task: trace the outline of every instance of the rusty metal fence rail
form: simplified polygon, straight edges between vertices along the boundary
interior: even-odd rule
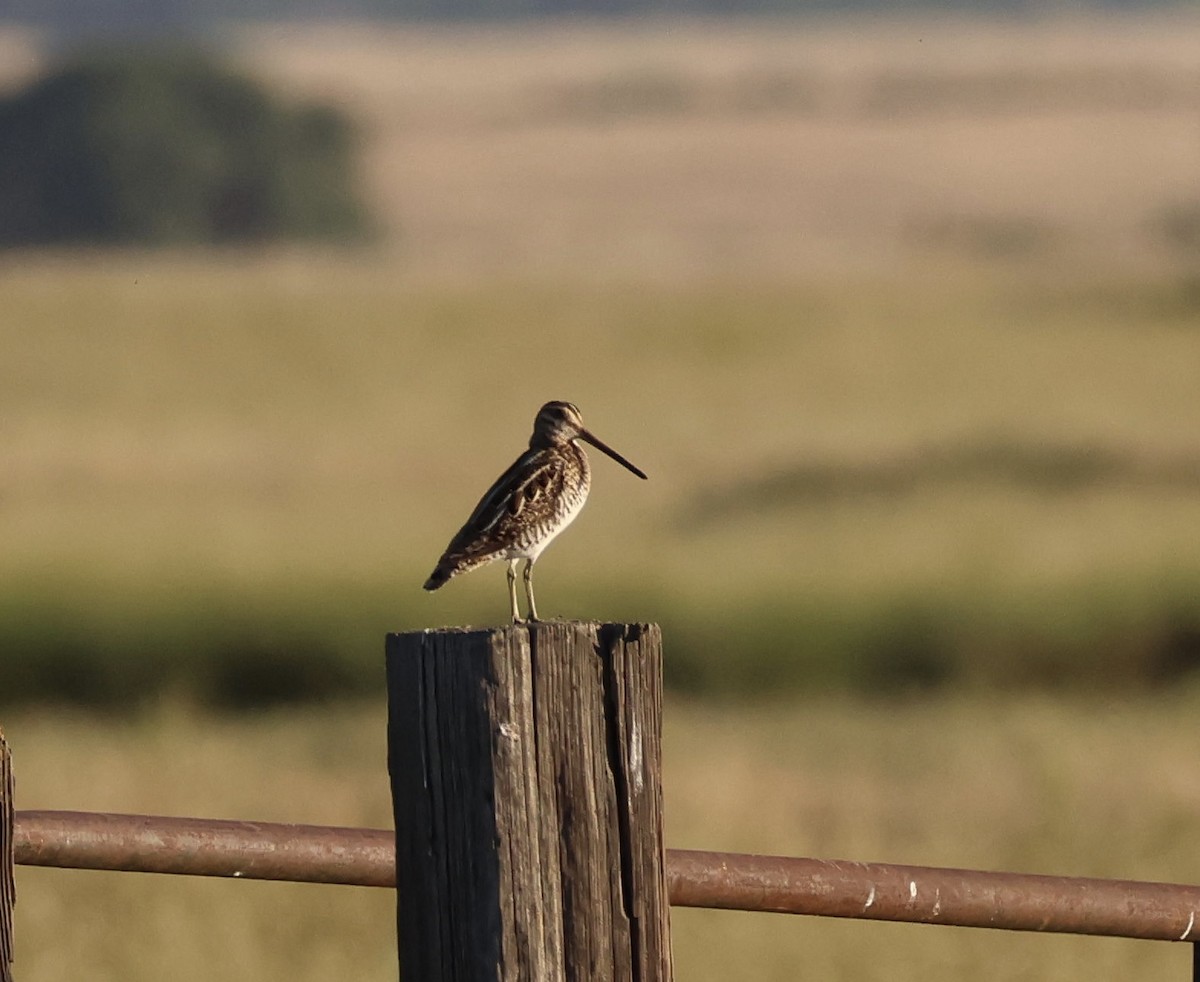
[[[995,929],[1110,936],[1193,943],[1193,952],[1200,952],[1200,886],[680,850],[667,850],[666,867],[672,905],[952,925]],[[395,887],[394,834],[386,830],[57,811],[19,811],[15,813],[14,856],[16,864],[386,887]]]

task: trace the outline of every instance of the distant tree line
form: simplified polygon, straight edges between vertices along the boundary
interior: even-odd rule
[[[361,238],[371,224],[357,194],[354,132],[345,116],[329,107],[284,105],[260,84],[197,52],[146,50],[136,47],[81,56],[0,103],[0,245],[245,243],[298,238]]]
[[[186,34],[205,30],[212,24],[242,19],[371,18],[389,19],[490,20],[578,14],[593,16],[665,15],[675,13],[713,15],[754,13],[781,14],[879,11],[978,11],[1019,14],[1040,14],[1058,5],[1046,0],[5,0],[3,18],[49,29],[65,37],[102,33],[151,36]],[[1183,5],[1182,0],[1060,0],[1064,9],[1132,10]]]

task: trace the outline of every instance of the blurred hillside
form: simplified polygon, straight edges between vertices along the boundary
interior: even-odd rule
[[[759,23],[754,21],[619,24],[561,22],[537,27],[399,27],[280,24],[232,31],[218,47],[220,52],[291,100],[325,102],[346,110],[366,135],[368,189],[408,275],[673,278],[769,276],[889,270],[913,261],[970,263],[1154,271],[1188,268],[1200,250],[1197,116],[1200,112],[1200,15],[1070,17],[1039,21],[921,18]],[[10,88],[54,67],[54,51],[26,32],[0,32],[0,67]]]
[[[980,20],[847,20],[819,24],[697,23],[642,25],[563,24],[538,28],[264,28],[236,34],[234,49],[244,63],[286,91],[347,107],[374,137],[367,168],[376,207],[396,230],[405,270],[441,276],[700,278],[776,278],[894,270],[910,263],[966,263],[1039,272],[1117,269],[1157,273],[1196,268],[1200,190],[1200,15],[1069,19],[1038,24]]]
[[[594,430],[651,475],[645,486],[599,460],[589,510],[539,563],[539,601],[547,615],[664,621],[672,685],[715,695],[843,685],[876,692],[949,685],[1149,686],[1194,670],[1200,658],[1200,417],[1194,387],[1200,365],[1199,19],[1183,15],[1028,22],[862,21],[783,27],[752,22],[415,28],[264,26],[228,34],[229,56],[287,98],[326,100],[346,110],[365,131],[369,195],[389,234],[371,250],[17,251],[0,258],[0,541],[1,699],[73,697],[120,707],[168,688],[229,705],[376,687],[383,631],[505,617],[503,570],[487,568],[429,597],[419,583],[488,483],[523,448],[536,407],[550,397],[575,400]],[[34,76],[52,61],[34,36],[4,40],[10,85]]]
[[[58,37],[120,36],[155,37],[202,33],[220,23],[287,19],[326,21],[346,20],[495,21],[581,16],[603,18],[754,15],[846,15],[914,13],[937,16],[960,14],[1001,14],[1007,16],[1032,17],[1090,10],[1136,12],[1187,7],[1176,0],[1073,0],[1069,4],[1039,0],[740,0],[485,0],[240,0],[236,4],[223,0],[69,0],[9,0],[2,13],[4,19],[52,31]]]

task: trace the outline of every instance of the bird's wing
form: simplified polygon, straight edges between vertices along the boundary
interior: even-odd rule
[[[566,469],[562,457],[539,450],[529,449],[504,472],[484,495],[462,528],[447,547],[444,558],[484,554],[497,551],[509,542],[511,530],[516,522],[537,524],[542,511],[548,518],[562,489]]]

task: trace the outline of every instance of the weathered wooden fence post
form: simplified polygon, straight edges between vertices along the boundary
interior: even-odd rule
[[[12,982],[11,967],[14,955],[13,932],[13,910],[15,905],[14,850],[13,840],[14,832],[13,782],[10,751],[2,730],[0,730],[0,982]]]
[[[670,982],[671,968],[661,809],[662,634],[656,625],[548,622],[484,630],[449,629],[388,636],[389,762],[396,825],[399,953],[404,982]]]

